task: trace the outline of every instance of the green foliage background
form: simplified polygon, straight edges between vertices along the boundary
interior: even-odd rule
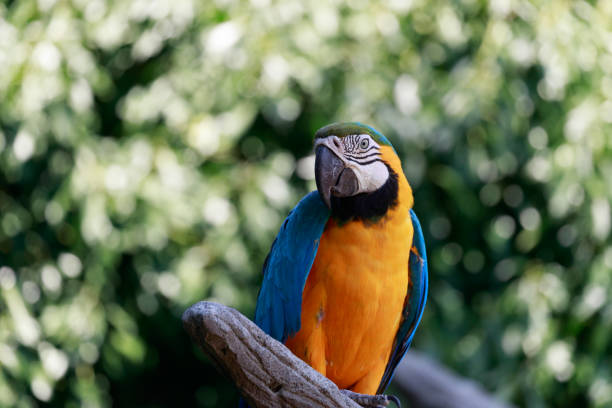
[[[0,406],[32,407],[37,406],[233,406],[238,398],[233,387],[190,342],[180,324],[182,310],[200,299],[217,300],[252,315],[263,260],[282,220],[300,197],[313,188],[312,134],[331,121],[359,120],[372,125],[390,138],[402,156],[428,243],[431,288],[427,310],[413,346],[483,385],[498,396],[521,407],[612,405],[612,334],[610,212],[612,185],[612,1],[442,0],[332,1],[218,0],[11,0],[0,3]]]

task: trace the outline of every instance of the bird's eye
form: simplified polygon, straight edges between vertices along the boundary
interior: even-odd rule
[[[369,144],[369,140],[366,138],[365,138],[361,140],[359,145],[361,149],[365,149],[367,148]]]

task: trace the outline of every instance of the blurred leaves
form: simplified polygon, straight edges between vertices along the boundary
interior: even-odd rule
[[[424,225],[431,265],[431,291],[427,311],[415,345],[519,406],[606,406],[612,403],[610,277],[612,258],[610,209],[612,162],[612,2],[499,0],[350,2],[322,1],[72,0],[21,0],[0,4],[0,406],[29,407],[47,403],[57,406],[233,406],[236,394],[182,333],[179,317],[185,307],[200,299],[214,299],[249,313],[254,309],[260,267],[281,221],[300,197],[313,187],[311,139],[315,129],[335,120],[358,120],[374,125],[394,142],[415,192],[415,207]]]

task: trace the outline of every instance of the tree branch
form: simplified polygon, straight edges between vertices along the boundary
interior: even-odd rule
[[[212,302],[199,302],[188,309],[183,315],[183,324],[195,342],[214,359],[223,372],[227,373],[240,390],[243,396],[252,407],[338,407],[361,408],[351,400],[330,381],[294,355],[281,343],[267,335],[251,321],[234,309]]]

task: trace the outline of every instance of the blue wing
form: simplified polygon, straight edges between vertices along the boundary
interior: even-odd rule
[[[303,289],[317,252],[319,241],[329,217],[330,212],[321,199],[317,191],[313,191],[304,197],[290,213],[284,222],[265,261],[263,269],[264,275],[256,307],[255,322],[262,330],[274,338],[282,342],[289,336],[299,331],[301,325],[300,321]]]
[[[412,247],[409,259],[409,284],[408,291],[404,306],[402,320],[395,339],[395,343],[388,363],[376,394],[381,394],[385,391],[393,376],[394,371],[401,360],[402,360],[410,345],[417,327],[420,322],[426,302],[428,286],[428,271],[425,245],[422,231],[419,220],[413,210],[409,210],[414,230],[414,234]]]

